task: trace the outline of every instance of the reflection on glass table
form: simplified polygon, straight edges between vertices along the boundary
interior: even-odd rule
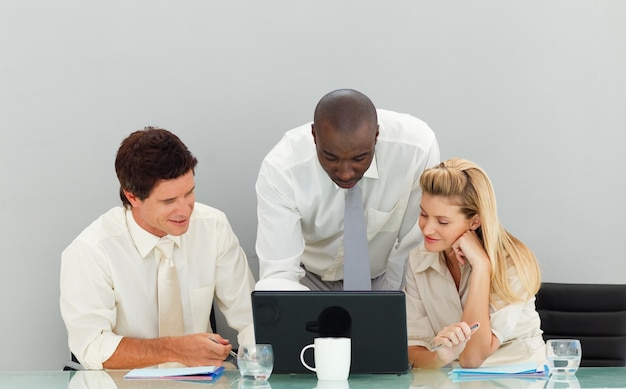
[[[581,367],[569,380],[562,380],[555,376],[542,380],[527,380],[511,378],[462,382],[453,382],[448,375],[449,369],[433,370],[415,369],[411,372],[401,375],[386,374],[374,375],[362,374],[350,375],[348,381],[333,382],[319,382],[314,374],[272,374],[269,380],[260,386],[251,386],[255,382],[244,382],[235,367],[226,370],[223,376],[213,383],[160,380],[127,380],[123,378],[127,371],[84,371],[72,372],[66,371],[44,372],[0,372],[0,388],[41,389],[81,389],[85,388],[96,389],[180,389],[200,389],[203,385],[208,388],[225,389],[364,389],[392,388],[397,389],[438,388],[501,388],[505,387],[524,388],[626,388],[626,367],[598,368]]]
[[[550,376],[550,377],[547,383],[546,388],[556,389],[558,388],[562,389],[569,388],[581,388],[580,383],[577,378],[574,374],[554,374]],[[626,382],[623,384],[626,385]]]

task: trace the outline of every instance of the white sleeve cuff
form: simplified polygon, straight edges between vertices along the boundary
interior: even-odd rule
[[[280,290],[293,291],[307,291],[311,289],[297,282],[289,280],[280,278],[267,278],[258,281],[255,286],[255,290],[260,291]]]

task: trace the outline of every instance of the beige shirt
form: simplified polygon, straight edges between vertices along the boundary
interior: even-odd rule
[[[60,306],[62,316],[67,328],[70,349],[86,369],[102,369],[102,365],[114,352],[123,336],[138,338],[158,338],[157,276],[158,262],[154,248],[159,238],[138,227],[130,211],[117,206],[104,214],[84,230],[63,252],[60,279]],[[180,236],[169,236],[175,243],[173,255],[180,281],[185,334],[213,332],[210,323],[210,314],[214,299],[230,326],[237,331],[239,344],[254,342],[250,295],[254,286],[254,279],[249,269],[246,257],[226,217],[221,211],[196,202],[188,231]]]
[[[407,306],[408,346],[422,346],[430,349],[437,333],[446,326],[460,321],[469,291],[469,276],[472,270],[469,265],[461,266],[461,278],[458,290],[441,254],[429,252],[422,246],[410,252],[405,290]],[[540,319],[535,307],[535,296],[525,302],[512,304],[496,299],[490,305],[490,323],[493,334],[497,337],[501,344],[500,348],[485,361],[482,366],[488,366],[529,361],[545,362],[545,345],[540,327]],[[510,266],[507,273],[514,290],[524,293],[515,267]]]

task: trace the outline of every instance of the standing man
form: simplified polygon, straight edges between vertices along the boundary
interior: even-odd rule
[[[188,366],[220,365],[232,349],[229,341],[211,332],[210,315],[214,298],[230,326],[237,331],[240,344],[254,342],[250,296],[255,284],[245,255],[225,215],[217,209],[195,202],[194,169],[198,161],[177,136],[164,129],[149,127],[131,134],[120,144],[115,163],[123,207],[116,207],[101,216],[83,231],[63,252],[60,277],[60,308],[68,333],[69,348],[86,369],[129,369],[173,362]]]
[[[258,223],[256,249],[260,265],[260,279],[256,289],[293,289],[344,290],[344,213],[347,195],[352,189],[361,190],[357,197],[362,201],[361,218],[365,217],[363,232],[367,252],[356,256],[366,263],[368,289],[398,290],[402,287],[409,249],[419,245],[422,238],[417,224],[421,191],[418,180],[423,171],[439,162],[439,147],[433,131],[422,121],[410,115],[376,109],[368,97],[356,90],[343,89],[329,92],[320,100],[315,109],[313,122],[288,131],[263,160],[256,184]]]

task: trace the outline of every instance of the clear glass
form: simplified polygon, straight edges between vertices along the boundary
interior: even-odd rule
[[[270,385],[269,381],[263,380],[255,380],[241,379],[238,383],[237,389],[271,389],[271,385]]]
[[[545,387],[547,389],[577,389],[581,388],[580,384],[576,376],[572,374],[566,375],[553,374],[550,377]]]
[[[582,351],[580,341],[576,339],[551,339],[546,342],[546,356],[548,364],[550,370],[550,374],[565,375],[575,374],[579,367],[582,354]]]
[[[269,344],[255,344],[251,345],[239,345],[237,362],[239,371],[241,376],[244,380],[263,381],[269,379],[273,369],[274,359],[272,346]]]

